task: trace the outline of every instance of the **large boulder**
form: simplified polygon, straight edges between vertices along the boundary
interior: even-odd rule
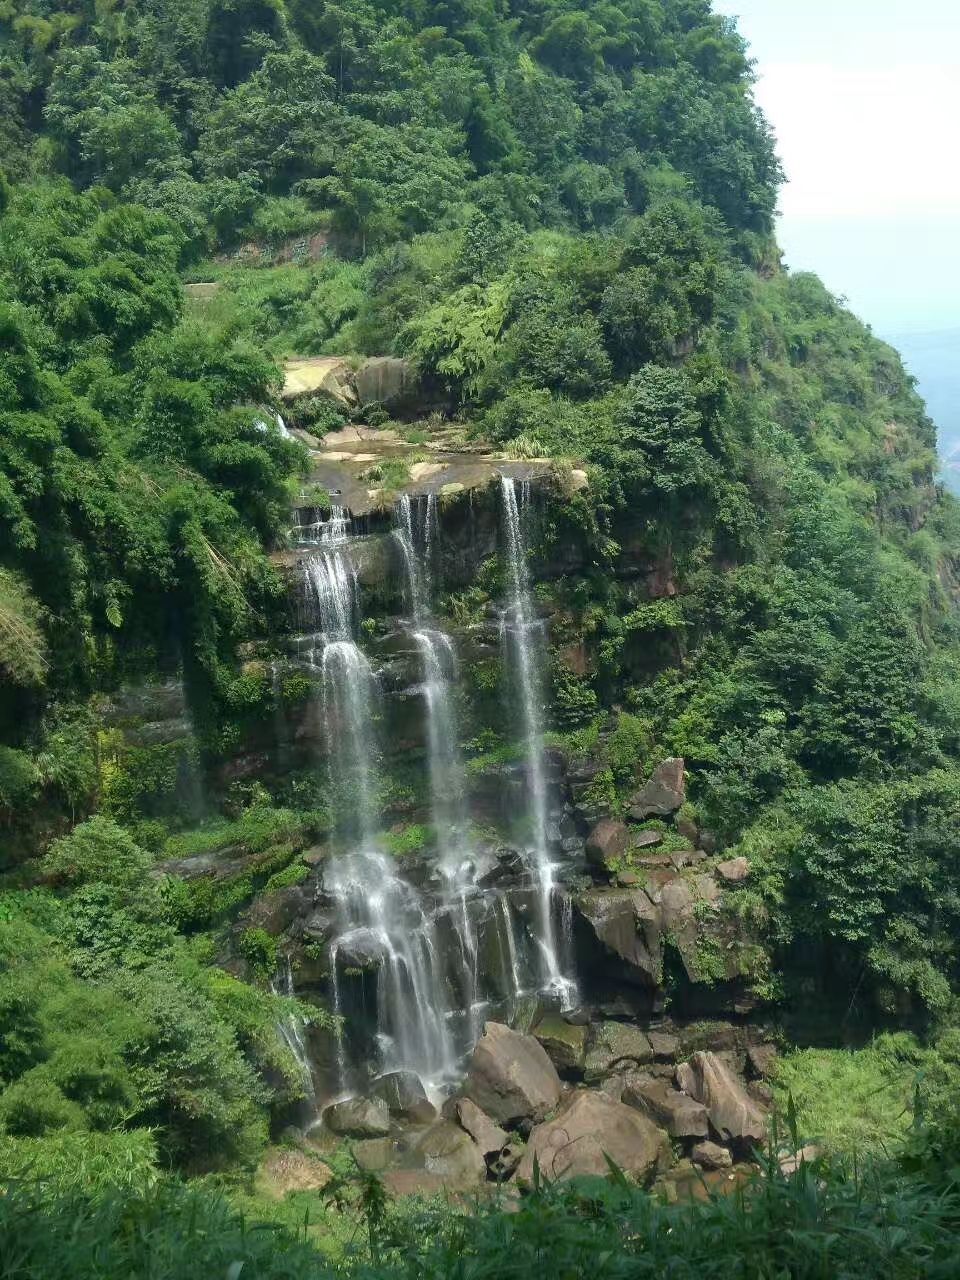
[[[695,1145],[692,1150],[691,1157],[693,1163],[707,1170],[721,1170],[730,1168],[733,1164],[732,1155],[728,1149],[711,1141],[705,1141]]]
[[[666,817],[676,812],[685,803],[685,785],[684,762],[682,758],[672,758],[664,761],[656,767],[650,778],[630,800],[629,816],[635,820],[642,821],[653,816]]]
[[[281,395],[284,400],[292,400],[301,395],[322,392],[330,396],[347,410],[356,407],[358,400],[353,368],[346,359],[338,357],[324,356],[290,359],[284,363],[284,382]]]
[[[643,1112],[659,1127],[664,1129],[673,1138],[706,1138],[709,1131],[707,1107],[688,1095],[673,1088],[667,1080],[641,1075],[628,1079],[621,1096],[622,1102]]]
[[[779,1056],[777,1045],[770,1043],[750,1046],[747,1050],[747,1061],[751,1072],[755,1078],[762,1080],[771,1079],[775,1074]]]
[[[571,1095],[558,1115],[550,1121],[536,1127],[531,1133],[518,1170],[518,1178],[532,1180],[535,1159],[547,1180],[586,1175],[605,1175],[609,1173],[607,1157],[626,1173],[644,1180],[669,1158],[668,1139],[645,1115],[610,1098],[602,1093],[579,1090]]]
[[[333,943],[332,950],[335,954],[338,968],[368,971],[379,968],[386,956],[387,944],[382,934],[370,928],[362,927],[343,935]]]
[[[417,1123],[428,1123],[436,1117],[436,1111],[432,1103],[428,1099],[419,1076],[415,1072],[401,1070],[384,1074],[373,1081],[371,1088],[371,1095],[385,1102],[391,1115]]]
[[[485,1158],[497,1156],[508,1144],[510,1139],[506,1131],[498,1125],[467,1097],[456,1099],[454,1107],[457,1118],[461,1126],[471,1137]]]
[[[576,1073],[582,1071],[587,1046],[588,1030],[587,1025],[575,1025],[556,1014],[547,1014],[536,1026],[533,1032],[534,1036],[544,1048],[559,1072]]]
[[[573,907],[603,950],[621,962],[623,973],[631,982],[650,988],[659,986],[662,970],[662,944],[659,912],[643,889],[626,888],[615,890],[589,890],[576,896]]]
[[[362,1138],[386,1136],[390,1131],[390,1114],[386,1103],[378,1098],[371,1099],[357,1097],[330,1105],[323,1113],[324,1122],[331,1131],[341,1136]]]
[[[479,1149],[467,1132],[449,1121],[441,1120],[430,1128],[417,1143],[416,1150],[422,1158],[426,1172],[442,1179],[445,1189],[452,1190],[467,1190],[486,1178],[486,1163]]]
[[[718,877],[728,884],[735,884],[740,883],[748,877],[750,872],[750,863],[746,857],[741,856],[717,863],[715,870]]]
[[[334,1178],[333,1172],[322,1160],[306,1152],[275,1147],[267,1153],[257,1171],[255,1185],[258,1192],[272,1199],[281,1200],[288,1192],[303,1191],[320,1191]]]
[[[750,1144],[762,1142],[766,1136],[767,1124],[764,1114],[722,1060],[715,1053],[700,1051],[693,1054],[689,1062],[677,1066],[676,1081],[679,1088],[706,1107],[711,1125],[722,1141]]]
[[[555,1067],[542,1046],[534,1037],[518,1033],[499,1023],[488,1022],[474,1050],[463,1094],[495,1121],[508,1125],[523,1120],[542,1121],[558,1104],[561,1094],[561,1083]]]
[[[630,832],[624,823],[611,818],[603,818],[594,827],[586,840],[586,856],[589,863],[603,869],[609,860],[623,856],[631,846]]]
[[[592,1041],[584,1062],[584,1078],[589,1082],[597,1082],[618,1071],[633,1069],[653,1061],[654,1053],[647,1035],[637,1027],[622,1022],[606,1021],[595,1028]]]
[[[358,370],[355,377],[356,393],[362,405],[374,404],[391,405],[411,398],[418,390],[418,380],[415,368],[405,359],[388,356],[379,356],[366,359]]]

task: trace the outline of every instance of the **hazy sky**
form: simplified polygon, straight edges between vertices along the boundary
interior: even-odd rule
[[[815,269],[833,291],[847,296],[853,309],[886,335],[960,327],[960,163],[957,144],[960,127],[960,0],[714,0],[717,11],[735,16],[757,62],[757,97],[774,128],[789,183],[782,192],[780,239],[790,266]]]

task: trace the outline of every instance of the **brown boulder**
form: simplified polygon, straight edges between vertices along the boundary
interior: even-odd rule
[[[386,1103],[378,1098],[371,1099],[356,1097],[328,1106],[322,1116],[328,1129],[341,1136],[362,1138],[386,1136],[390,1131],[390,1114]]]
[[[612,953],[632,971],[631,978],[641,986],[657,987],[661,978],[662,964],[662,945],[660,933],[660,914],[643,889],[597,890],[578,894],[574,901],[575,910],[604,950]]]
[[[651,816],[668,816],[680,809],[685,800],[685,785],[684,762],[682,758],[671,758],[658,765],[647,782],[630,800],[629,816],[639,822]]]
[[[651,1062],[654,1056],[653,1050],[646,1034],[638,1028],[626,1023],[607,1021],[596,1027],[591,1045],[584,1061],[584,1076],[587,1081],[596,1082],[619,1071],[629,1070]]]
[[[655,830],[643,830],[636,833],[633,840],[634,849],[650,849],[659,846],[663,840],[663,836],[662,832]]]
[[[672,1138],[684,1138],[688,1137],[705,1138],[709,1131],[707,1109],[687,1094],[676,1091],[667,1080],[640,1075],[628,1080],[622,1094],[622,1102],[643,1112],[659,1127],[664,1129]]]
[[[712,1170],[720,1170],[732,1167],[732,1155],[728,1149],[711,1141],[705,1141],[695,1145],[692,1150],[691,1157],[693,1163],[705,1169]]]
[[[746,1143],[763,1142],[767,1132],[765,1116],[722,1060],[711,1052],[699,1051],[693,1054],[689,1062],[677,1066],[676,1081],[679,1088],[706,1107],[712,1127],[722,1140]]]
[[[503,1124],[512,1124],[524,1119],[540,1122],[558,1104],[561,1094],[561,1084],[556,1069],[544,1049],[535,1038],[515,1032],[501,1024],[488,1021],[474,1051],[463,1093],[492,1119]]]
[[[773,1044],[768,1043],[750,1046],[747,1050],[747,1062],[754,1077],[764,1080],[769,1079],[774,1075],[779,1054],[777,1046]]]
[[[468,1098],[458,1098],[455,1104],[455,1112],[460,1125],[471,1137],[484,1157],[494,1156],[508,1145],[509,1135]]]
[[[530,1135],[518,1172],[519,1179],[532,1180],[535,1159],[543,1175],[549,1180],[588,1175],[605,1175],[609,1173],[607,1157],[626,1173],[639,1178],[646,1178],[670,1155],[667,1139],[645,1115],[600,1093],[578,1090],[571,1095],[556,1118],[535,1128]]]
[[[396,1071],[382,1075],[373,1081],[370,1090],[372,1096],[385,1102],[391,1114],[414,1123],[430,1123],[436,1116],[436,1109],[427,1097],[419,1076],[412,1071]]]
[[[486,1178],[486,1163],[479,1149],[470,1136],[461,1128],[447,1121],[441,1120],[430,1128],[417,1143],[416,1150],[423,1160],[425,1171],[442,1179],[445,1188],[449,1190],[467,1190]]]
[[[741,856],[718,863],[715,870],[717,875],[728,884],[742,883],[750,874],[750,864],[747,858]]]
[[[598,822],[588,836],[586,843],[586,854],[588,862],[596,866],[602,867],[606,865],[607,861],[621,856],[627,852],[631,844],[630,834],[625,824],[612,818],[604,818]]]
[[[680,1046],[679,1037],[665,1032],[649,1031],[648,1038],[656,1061],[661,1062],[675,1061],[679,1052]]]

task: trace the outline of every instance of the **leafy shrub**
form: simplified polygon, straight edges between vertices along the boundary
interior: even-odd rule
[[[43,871],[59,883],[75,886],[96,882],[121,886],[132,886],[143,879],[152,862],[151,857],[139,847],[128,833],[111,819],[97,815],[78,826],[68,835],[53,842],[42,861]]]

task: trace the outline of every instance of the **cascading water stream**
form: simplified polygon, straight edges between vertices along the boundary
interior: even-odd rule
[[[360,947],[377,971],[377,1035],[383,1070],[414,1070],[428,1085],[441,1086],[455,1078],[457,1060],[445,979],[434,923],[415,889],[399,877],[392,862],[378,846],[380,777],[377,708],[380,692],[376,676],[355,639],[359,621],[359,598],[356,576],[351,564],[346,513],[335,508],[328,521],[319,525],[319,545],[304,565],[307,588],[321,629],[311,662],[321,673],[323,735],[326,743],[332,808],[334,853],[325,870],[324,889],[336,905],[340,928],[329,949],[334,1013],[346,1013],[340,961]],[[342,1035],[338,1043],[337,1061],[340,1089],[346,1089],[348,1073],[346,1047]]]
[[[278,1021],[277,1028],[281,1038],[296,1062],[302,1079],[304,1102],[312,1120],[316,1116],[317,1106],[316,1086],[304,1036],[305,1021],[293,1013]],[[284,968],[277,981],[271,983],[271,992],[292,998],[295,994],[291,963],[288,955]]]
[[[544,987],[559,994],[562,1002],[568,1007],[576,1001],[576,984],[563,974],[554,919],[555,869],[550,853],[548,831],[548,796],[544,758],[540,648],[540,625],[533,608],[529,582],[526,541],[521,517],[521,505],[525,510],[529,502],[529,482],[522,482],[521,501],[518,505],[515,481],[511,477],[502,476],[501,492],[510,603],[502,619],[501,636],[517,691],[526,768],[532,844],[528,852],[537,892],[536,940],[539,948],[541,977]]]
[[[443,881],[445,897],[460,951],[462,991],[466,1017],[467,1047],[471,1047],[478,1035],[485,1002],[480,999],[477,930],[474,915],[476,892],[472,879],[473,861],[467,809],[465,776],[459,745],[459,728],[452,691],[457,677],[456,651],[449,636],[438,629],[424,625],[430,614],[438,526],[435,495],[431,494],[416,503],[406,494],[396,504],[394,534],[402,550],[408,599],[414,626],[412,638],[419,652],[425,698],[432,826],[436,834],[439,858],[438,868]]]

